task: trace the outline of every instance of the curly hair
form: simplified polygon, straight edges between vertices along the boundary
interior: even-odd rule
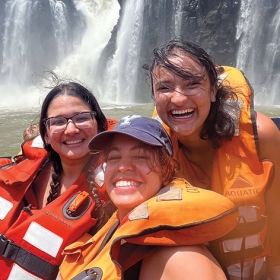
[[[204,67],[209,77],[210,85],[217,87],[216,101],[211,103],[211,106],[209,114],[203,126],[200,136],[201,139],[210,141],[213,148],[220,148],[223,139],[231,140],[235,132],[235,122],[234,118],[235,112],[239,112],[239,106],[238,102],[228,102],[231,101],[237,101],[238,99],[236,94],[231,87],[220,83],[219,77],[224,71],[223,67],[215,65],[211,57],[207,52],[197,45],[193,43],[175,39],[170,41],[163,47],[154,49],[154,58],[151,66],[144,65],[144,69],[149,70],[149,75],[152,83],[154,75],[153,70],[154,72],[155,67],[163,67],[186,80],[199,80],[203,79],[204,75],[203,73],[197,74],[192,73],[173,64],[170,60],[171,57],[175,57],[189,55],[197,62]],[[152,97],[154,100],[154,89],[152,85]]]

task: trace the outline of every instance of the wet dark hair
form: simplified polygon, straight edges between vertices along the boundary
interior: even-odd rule
[[[196,44],[177,39],[169,41],[164,47],[154,49],[154,58],[151,67],[144,66],[145,69],[150,71],[150,76],[152,87],[152,97],[154,100],[153,78],[154,76],[153,71],[155,67],[163,67],[181,77],[188,80],[200,80],[204,78],[204,73],[200,73],[194,74],[173,64],[168,58],[176,56],[178,57],[188,55],[193,59],[204,67],[210,81],[210,86],[217,86],[216,101],[211,103],[210,112],[204,124],[200,135],[201,139],[210,141],[213,148],[219,148],[223,139],[231,140],[235,132],[235,121],[233,116],[236,115],[239,110],[239,106],[237,102],[228,102],[230,101],[237,100],[237,96],[233,89],[228,86],[220,86],[218,78],[224,71],[223,67],[215,65],[210,55],[206,51]]]
[[[179,171],[180,169],[179,164],[175,158],[169,156],[164,148],[160,147],[157,147],[145,144],[144,146],[146,150],[150,153],[151,156],[149,160],[148,159],[148,164],[152,171],[156,172],[159,176],[164,176],[163,179],[163,186],[165,186],[171,182],[173,180],[179,177],[180,177]],[[155,159],[158,158],[159,162]]]
[[[62,172],[62,168],[60,156],[52,149],[51,145],[47,144],[44,138],[46,134],[46,127],[44,121],[44,119],[48,117],[47,115],[48,109],[52,102],[58,97],[63,95],[72,96],[76,97],[80,99],[89,106],[92,111],[96,112],[95,118],[98,126],[98,133],[107,130],[107,122],[106,118],[101,109],[96,99],[92,93],[86,88],[80,84],[75,82],[71,82],[67,83],[61,83],[53,88],[47,95],[44,100],[42,105],[39,123],[40,134],[44,143],[44,147],[50,154],[50,159],[53,163],[54,172],[52,176],[51,188],[47,203],[49,203],[59,196],[60,186],[60,176]]]

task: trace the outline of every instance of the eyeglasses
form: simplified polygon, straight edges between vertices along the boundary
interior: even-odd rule
[[[48,130],[53,133],[58,133],[63,132],[66,128],[68,124],[69,120],[71,120],[78,129],[82,129],[89,128],[93,126],[93,119],[96,114],[96,112],[79,112],[74,114],[74,115],[70,117],[56,116],[44,119],[44,123]]]

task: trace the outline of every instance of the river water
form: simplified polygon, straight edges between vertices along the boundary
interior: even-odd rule
[[[39,116],[40,108],[33,108],[29,109],[9,109],[1,110],[0,115],[0,156],[15,155],[19,152],[22,141],[22,134],[24,129],[32,123],[38,122]],[[108,117],[114,118],[118,120],[122,117],[126,115],[133,114],[138,114],[150,117],[153,111],[153,106],[152,102],[147,104],[132,105],[120,106],[101,106],[105,115]],[[269,116],[280,116],[280,107],[258,107],[255,109],[264,113]]]
[[[20,150],[20,146],[23,140],[22,136],[24,129],[32,123],[38,122],[39,118],[40,108],[30,108],[28,109],[5,109],[0,111],[0,156],[13,156],[17,154]],[[107,117],[114,118],[118,120],[122,117],[128,115],[133,114],[137,114],[150,117],[153,111],[153,103],[128,106],[130,105],[120,106],[101,106],[104,113]]]

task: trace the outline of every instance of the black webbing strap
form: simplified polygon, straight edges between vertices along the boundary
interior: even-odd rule
[[[110,229],[107,233],[104,238],[96,255],[96,256],[100,253],[111,238],[115,232],[120,223],[118,220]]]
[[[251,248],[246,248],[245,250],[245,236],[243,239],[242,243],[242,247],[239,251],[229,252],[220,253],[219,249],[218,251],[219,246],[217,245],[218,241],[216,240],[211,242],[210,245],[210,250],[211,252],[218,261],[219,262],[226,265],[227,266],[229,266],[236,263],[240,263],[241,261],[242,260],[255,258],[259,256],[265,251],[267,244],[267,235],[265,239],[264,239],[263,243],[258,246]],[[219,254],[221,254],[221,256],[219,258]]]
[[[54,265],[36,256],[30,252],[7,239],[4,235],[0,234],[0,253],[3,257],[8,258],[12,260],[19,265],[24,268],[31,272],[32,272],[40,277],[51,280],[56,278],[59,270],[59,266]]]
[[[240,237],[242,237],[245,235],[252,235],[257,234],[262,231],[265,227],[267,221],[267,217],[262,217],[261,219],[257,221],[244,223],[240,223],[231,231],[226,235],[219,239],[219,241],[223,240],[232,239]]]
[[[121,247],[118,260],[121,266],[123,271],[127,270],[138,262],[142,260],[146,257],[152,252],[159,248],[159,246],[152,246],[135,244],[129,243],[127,242],[123,244],[122,243]]]

